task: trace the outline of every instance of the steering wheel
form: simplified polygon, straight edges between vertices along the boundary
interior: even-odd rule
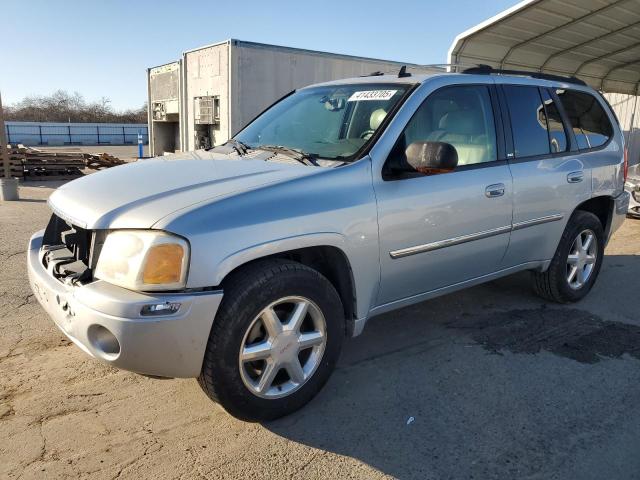
[[[361,139],[367,139],[376,132],[374,131],[376,130],[369,129],[367,130],[365,130],[360,136]]]

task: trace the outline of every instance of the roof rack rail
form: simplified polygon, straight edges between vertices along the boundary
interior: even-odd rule
[[[571,83],[584,86],[589,86],[586,82],[576,77],[572,76],[571,77],[531,71],[517,70],[512,70],[496,69],[488,65],[480,64],[479,65],[462,70],[461,73],[466,74],[477,74],[492,75],[490,74],[504,75],[525,76],[533,78]]]
[[[478,66],[478,64],[472,63],[438,63],[436,64],[425,64],[419,65],[419,67],[426,68],[431,67],[436,68],[440,68],[451,69],[451,71],[461,70],[464,66],[469,68]]]
[[[464,67],[477,67],[479,64],[473,64],[469,63],[465,64],[461,63],[456,64],[446,63],[439,63],[435,64],[414,64],[405,66],[409,69],[422,68],[446,69],[450,69],[451,72],[459,71]]]
[[[386,74],[385,73],[381,71],[375,71],[370,73],[362,75],[360,76],[362,77],[378,76],[382,76]]]
[[[407,71],[408,69],[415,68],[435,67],[439,67],[446,66],[445,64],[439,65],[441,64],[435,65],[402,65],[397,74],[397,77],[400,78],[410,77],[413,75]],[[388,75],[394,74],[390,71],[385,72],[377,70],[367,74],[361,75],[361,77],[380,76],[390,74]]]

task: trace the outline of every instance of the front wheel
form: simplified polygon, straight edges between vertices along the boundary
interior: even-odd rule
[[[271,420],[291,413],[309,402],[327,381],[337,361],[345,334],[344,317],[341,301],[332,284],[317,271],[293,261],[272,259],[257,262],[232,274],[224,286],[224,298],[214,322],[208,343],[199,382],[206,394],[237,418],[254,421]]]
[[[543,272],[533,272],[533,282],[536,293],[546,299],[560,303],[576,302],[586,296],[593,286],[599,273],[604,255],[604,236],[602,224],[594,214],[584,211],[576,211],[570,219],[562,236],[556,252],[547,271]]]

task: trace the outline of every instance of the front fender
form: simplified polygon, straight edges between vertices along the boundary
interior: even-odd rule
[[[356,319],[366,319],[376,297],[379,286],[379,265],[377,261],[372,261],[371,254],[366,248],[362,249],[355,248],[350,244],[349,239],[340,233],[332,232],[318,232],[298,235],[272,240],[241,249],[225,257],[214,266],[212,264],[213,280],[214,285],[220,285],[228,274],[251,261],[285,252],[304,248],[317,247],[333,247],[339,249],[344,255],[348,262],[351,273],[354,291],[356,299]]]
[[[315,233],[286,237],[254,245],[235,252],[222,259],[215,269],[215,272],[213,280],[215,285],[220,285],[225,277],[232,271],[241,266],[251,261],[292,250],[311,247],[324,246],[329,246],[338,248],[344,253],[347,259],[350,259],[346,240],[344,236],[338,233],[332,232],[321,232]]]
[[[343,253],[351,266],[356,296],[356,315],[360,318],[366,317],[375,300],[380,278],[380,270],[376,203],[371,181],[371,168],[368,159],[347,166],[319,171],[315,174],[256,189],[244,191],[217,201],[196,205],[166,218],[155,227],[187,237],[191,246],[191,259],[187,288],[217,287],[230,272],[252,260],[292,250],[311,247],[335,247]]]

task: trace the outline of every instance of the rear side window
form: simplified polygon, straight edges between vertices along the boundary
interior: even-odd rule
[[[603,108],[596,98],[592,95],[587,93],[570,90],[566,90],[558,89],[556,92],[561,101],[569,120],[577,141],[578,148],[582,150],[599,147],[607,142],[611,137],[613,133],[613,128],[607,115]]]
[[[568,145],[566,133],[564,127],[562,118],[556,105],[546,89],[542,89],[542,95],[545,107],[547,121],[550,146],[552,153],[565,152]]]
[[[504,89],[511,119],[515,153],[515,157],[519,158],[546,154],[550,154],[550,140],[547,128],[547,117],[542,99],[538,87],[504,85]]]

